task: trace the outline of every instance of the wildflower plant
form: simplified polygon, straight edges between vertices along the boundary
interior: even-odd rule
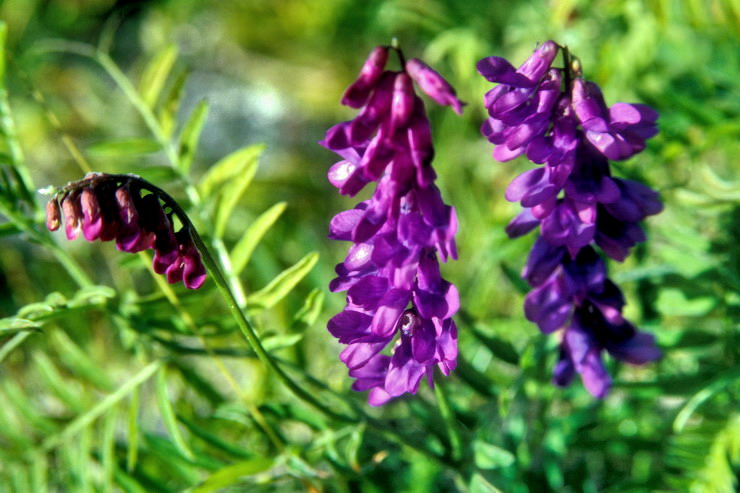
[[[547,334],[562,329],[559,360],[554,371],[554,382],[560,386],[569,384],[576,373],[580,374],[586,388],[594,396],[603,398],[612,383],[603,363],[602,352],[607,351],[612,357],[634,364],[643,364],[661,357],[652,335],[639,331],[621,315],[625,302],[621,290],[607,277],[606,264],[593,245],[597,246],[609,257],[623,262],[634,245],[646,239],[639,223],[648,216],[661,212],[662,205],[656,192],[641,183],[612,176],[608,160],[624,160],[642,151],[647,139],[657,134],[657,112],[642,104],[617,103],[608,108],[598,86],[582,77],[580,63],[552,40],[540,45],[518,69],[501,57],[487,57],[477,63],[479,74],[498,85],[484,95],[489,116],[481,128],[483,134],[494,146],[493,157],[502,163],[523,155],[538,166],[513,179],[506,191],[507,200],[520,203],[524,209],[505,229],[511,238],[526,234],[539,226],[540,234],[533,247],[522,275],[533,288],[525,298],[525,316]],[[563,55],[563,68],[554,68],[552,64],[561,50]]]
[[[456,287],[441,277],[438,256],[444,261],[457,257],[455,238],[457,220],[454,208],[445,204],[434,182],[436,175],[431,165],[434,154],[430,125],[423,102],[414,92],[414,83],[438,104],[450,106],[459,114],[463,108],[453,88],[440,75],[418,59],[406,60],[398,47],[378,46],[371,52],[358,77],[345,91],[341,103],[360,110],[355,119],[330,127],[321,145],[343,157],[328,172],[329,181],[344,195],[354,196],[370,182],[378,182],[373,195],[352,209],[338,214],[331,221],[329,238],[353,242],[346,259],[336,267],[337,277],[329,284],[332,291],[348,291],[345,309],[328,321],[328,331],[346,346],[340,357],[355,380],[353,390],[369,391],[369,404],[378,406],[405,393],[416,393],[423,376],[433,385],[433,371],[437,366],[445,376],[455,368],[457,355],[457,329],[452,317],[460,306]],[[390,52],[398,54],[401,70],[386,70]],[[389,345],[393,346],[389,354],[382,353]]]

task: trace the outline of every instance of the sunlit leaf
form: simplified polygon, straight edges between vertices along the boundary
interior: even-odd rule
[[[476,439],[473,443],[474,460],[477,467],[481,469],[494,469],[507,467],[514,463],[515,459],[514,455],[510,452],[498,446]]]
[[[210,167],[201,179],[199,185],[199,190],[202,196],[207,197],[211,196],[215,189],[229,182],[233,179],[244,179],[245,175],[253,175],[253,171],[250,171],[265,148],[263,144],[258,144],[242,148],[229,154]]]
[[[277,220],[285,209],[287,204],[284,202],[279,202],[263,213],[259,217],[249,224],[242,237],[234,247],[230,255],[232,264],[232,268],[235,274],[241,273],[248,263],[254,250],[262,238]]]
[[[180,171],[184,174],[188,173],[195,155],[202,129],[208,114],[209,106],[206,101],[200,101],[193,110],[184,125],[180,135],[179,142],[178,155],[179,159],[178,164]]]
[[[94,156],[102,157],[122,157],[149,154],[157,152],[161,150],[161,145],[155,140],[144,138],[132,138],[130,139],[101,141],[87,147],[87,152]]]
[[[165,47],[155,54],[144,70],[139,83],[139,90],[145,103],[151,107],[155,106],[161,92],[177,57],[177,46],[173,44]]]
[[[223,468],[214,473],[205,481],[193,490],[194,493],[205,493],[222,490],[224,488],[237,484],[245,478],[267,471],[273,466],[274,460],[270,458],[259,457],[230,465]]]
[[[317,262],[319,257],[318,253],[313,252],[308,254],[295,264],[279,274],[265,287],[249,296],[248,301],[248,305],[252,308],[265,309],[273,306],[290,292],[311,270]]]
[[[160,411],[161,418],[177,449],[183,456],[190,460],[194,460],[193,452],[188,445],[178,427],[174,409],[170,400],[168,393],[168,386],[165,367],[158,372],[156,389],[158,406]]]

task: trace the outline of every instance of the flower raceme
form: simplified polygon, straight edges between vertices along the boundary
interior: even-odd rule
[[[434,154],[430,126],[423,102],[414,92],[414,83],[434,101],[461,114],[463,103],[458,100],[453,88],[440,75],[418,59],[405,60],[398,49],[380,46],[371,52],[358,77],[346,90],[341,100],[343,104],[360,110],[355,119],[331,127],[320,144],[343,157],[329,169],[328,179],[343,195],[355,196],[368,182],[378,182],[373,196],[352,209],[335,215],[330,224],[330,238],[353,242],[346,259],[336,267],[337,277],[329,284],[332,291],[347,291],[347,303],[344,310],[329,320],[328,331],[346,346],[340,357],[355,380],[352,388],[357,391],[369,390],[369,404],[378,406],[405,393],[415,394],[424,375],[431,385],[435,365],[447,376],[455,367],[457,354],[457,330],[452,317],[459,308],[458,289],[441,277],[438,259],[457,258],[454,236],[458,227],[454,209],[443,202],[439,189],[433,184],[436,176],[431,164]],[[397,50],[401,64],[401,71],[386,70],[390,49]],[[381,353],[391,345],[390,355]]]
[[[63,215],[66,235],[69,240],[76,239],[81,231],[87,241],[115,241],[117,249],[132,253],[154,248],[153,270],[159,274],[165,274],[169,283],[183,282],[188,289],[198,289],[206,280],[206,271],[199,252],[193,242],[189,222],[183,221],[184,226],[178,231],[174,231],[173,212],[171,208],[174,201],[162,191],[134,175],[112,175],[101,173],[88,173],[83,180],[70,183],[58,192],[47,204],[47,227],[51,232],[61,228]],[[170,211],[166,212],[160,201],[170,204]]]
[[[554,383],[566,386],[578,372],[588,391],[598,397],[606,396],[611,382],[600,355],[604,349],[616,358],[635,364],[645,363],[661,357],[652,335],[640,332],[621,315],[625,300],[618,287],[607,277],[605,264],[592,245],[597,245],[608,256],[622,262],[635,244],[646,239],[639,222],[663,209],[657,192],[640,183],[611,176],[609,161],[627,159],[643,150],[647,139],[657,134],[657,113],[645,105],[620,103],[607,107],[598,85],[582,78],[579,65],[570,61],[567,51],[563,48],[564,68],[553,68],[552,64],[561,48],[551,40],[541,45],[518,69],[501,57],[488,57],[477,62],[478,71],[487,79],[498,84],[485,95],[485,103],[489,116],[481,128],[483,134],[494,146],[493,157],[500,162],[523,155],[540,166],[525,172],[512,181],[505,194],[509,201],[520,202],[524,209],[506,228],[511,238],[523,235],[539,226],[540,234],[530,254],[522,276],[534,287],[525,300],[525,316],[547,334],[562,329],[560,359],[555,369]]]

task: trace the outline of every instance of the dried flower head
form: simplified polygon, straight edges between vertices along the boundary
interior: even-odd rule
[[[116,241],[116,247],[122,251],[134,253],[151,248],[155,250],[153,268],[159,274],[166,274],[168,282],[173,283],[182,281],[188,289],[197,289],[205,282],[206,270],[192,239],[191,226],[183,212],[179,217],[184,225],[179,231],[174,232],[173,219],[176,209],[181,211],[166,193],[134,175],[112,175],[100,173],[90,173],[82,180],[69,183],[55,194],[47,204],[47,228],[53,232],[61,226],[60,203],[63,213],[67,239],[76,239],[81,230],[86,240]],[[162,201],[168,206],[163,208]]]

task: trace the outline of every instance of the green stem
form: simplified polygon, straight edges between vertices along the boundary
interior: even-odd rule
[[[316,396],[307,391],[290,378],[284,371],[272,358],[262,345],[253,327],[240,308],[220,268],[212,256],[195,229],[191,227],[192,238],[196,247],[201,253],[205,265],[225,300],[242,334],[254,351],[257,356],[276,376],[283,384],[297,396],[333,419],[345,422],[356,423],[359,419],[337,413],[319,401]]]
[[[450,404],[448,395],[444,386],[441,382],[435,382],[434,389],[440,412],[444,420],[446,427],[451,449],[451,457],[453,461],[458,462],[462,457],[462,441],[459,430],[453,410]]]

